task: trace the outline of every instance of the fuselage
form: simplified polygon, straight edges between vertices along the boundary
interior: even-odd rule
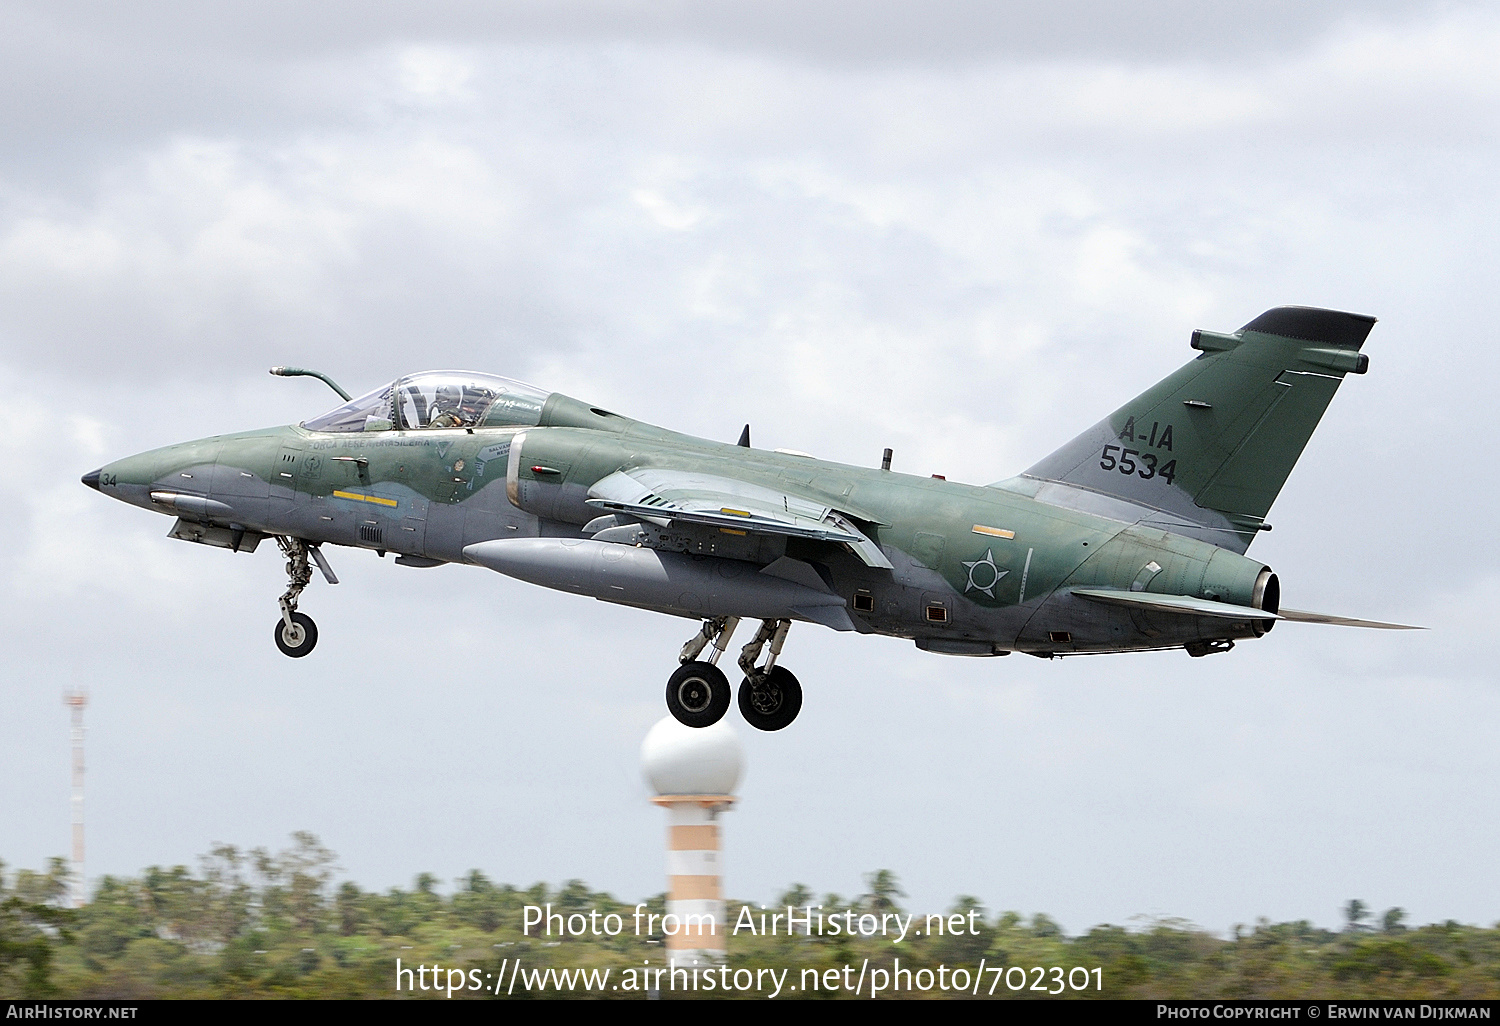
[[[542,561],[573,560],[569,572],[511,573],[547,586],[686,617],[763,616],[737,584],[775,566],[806,565],[799,587],[828,596],[817,614],[774,614],[915,640],[920,648],[949,654],[994,655],[1017,651],[1046,655],[1184,647],[1203,651],[1264,633],[1272,622],[1165,614],[1090,601],[1071,593],[1074,588],[1134,589],[1262,608],[1270,572],[1263,564],[1204,540],[1040,501],[1027,479],[981,487],[728,444],[672,432],[553,393],[512,417],[450,427],[433,414],[373,418],[358,429],[318,430],[316,421],[171,445],[109,464],[86,479],[109,496],[179,518],[172,536],[247,552],[268,535],[393,553],[407,567],[470,562],[502,568],[477,556],[487,543],[538,539],[510,550]],[[646,530],[625,541],[605,523],[589,490],[612,474],[651,470],[706,475],[820,503],[857,525],[891,565],[873,565],[845,543],[703,525]],[[609,580],[606,563],[623,555],[620,546],[638,550],[661,580],[633,593],[628,562]],[[709,583],[671,590],[671,573]],[[601,576],[588,577],[596,551]]]

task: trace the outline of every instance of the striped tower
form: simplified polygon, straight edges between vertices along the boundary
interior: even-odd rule
[[[83,907],[87,898],[85,873],[84,818],[84,740],[83,711],[88,701],[87,693],[79,688],[64,693],[63,702],[71,708],[72,728],[72,793],[71,797],[72,825],[72,850],[69,900],[74,907]]]
[[[690,728],[667,716],[652,728],[642,745],[643,770],[656,795],[653,801],[668,810],[667,867],[669,886],[666,921],[663,926],[668,956],[678,966],[704,965],[725,960],[727,932],[721,878],[722,873],[719,814],[734,804],[733,791],[741,773],[742,755],[739,739],[725,720],[709,728]]]

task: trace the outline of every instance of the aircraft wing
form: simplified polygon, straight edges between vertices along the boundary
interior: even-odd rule
[[[1109,589],[1073,588],[1071,594],[1091,600],[1134,607],[1159,612],[1215,617],[1240,620],[1280,620],[1382,629],[1414,630],[1422,627],[1358,619],[1282,608],[1278,613],[1270,613],[1260,609],[1193,597]]]
[[[608,475],[590,487],[586,504],[602,510],[632,516],[665,527],[674,522],[713,526],[725,531],[772,534],[845,544],[869,566],[893,568],[881,549],[848,517],[819,500],[728,477],[672,469],[638,468]]]

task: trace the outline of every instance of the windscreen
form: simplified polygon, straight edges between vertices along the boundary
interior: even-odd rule
[[[303,422],[302,426],[310,430],[324,432],[354,432],[388,430],[393,427],[393,384],[387,384],[356,398],[319,417]]]

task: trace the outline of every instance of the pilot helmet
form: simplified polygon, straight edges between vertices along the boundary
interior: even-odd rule
[[[462,404],[463,392],[461,385],[446,383],[440,385],[435,389],[433,405],[434,410],[451,411],[456,410]]]

